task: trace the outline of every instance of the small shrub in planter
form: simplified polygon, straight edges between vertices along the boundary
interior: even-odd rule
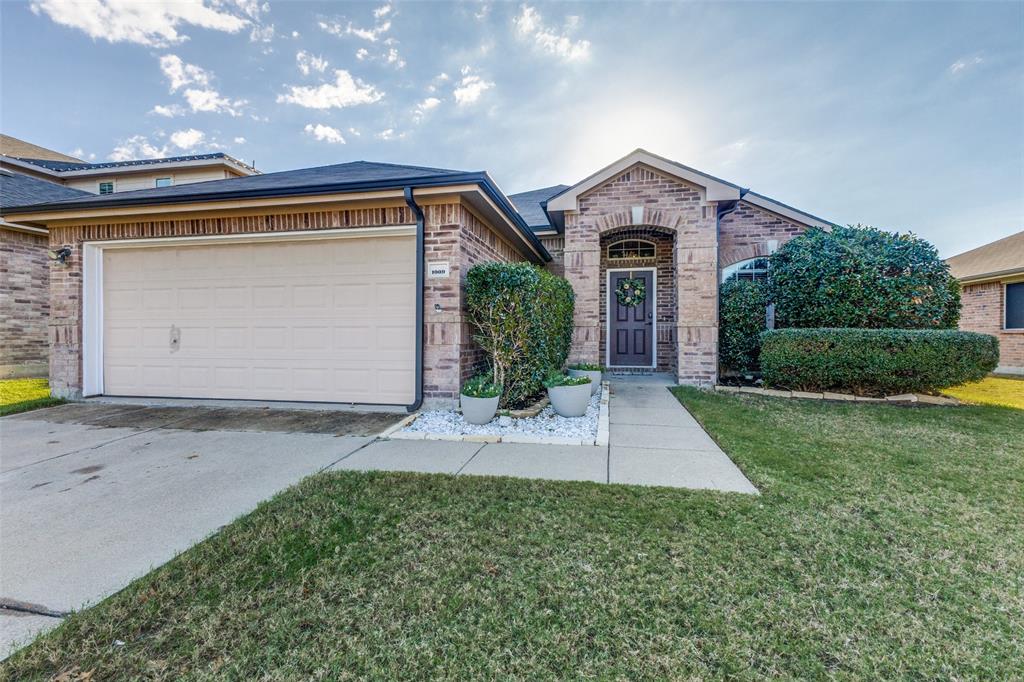
[[[588,376],[591,380],[591,395],[595,394],[600,390],[602,378],[602,374],[604,369],[600,364],[578,363],[569,366],[568,371],[569,376],[577,377],[580,376]]]
[[[821,329],[788,329],[767,331],[762,336],[761,360],[762,376],[767,387],[819,392],[832,391],[875,396],[934,391],[968,382],[981,380],[997,366],[999,357],[998,339],[989,335],[951,330],[866,329],[825,328]]]
[[[501,393],[501,387],[494,383],[490,375],[479,375],[467,381],[461,389],[460,402],[464,420],[472,424],[485,424],[492,420],[496,413]]]
[[[559,373],[551,373],[544,379],[544,385],[547,389],[551,404],[556,413],[564,417],[580,417],[584,415],[589,404],[591,395],[591,379],[587,376],[574,377]]]

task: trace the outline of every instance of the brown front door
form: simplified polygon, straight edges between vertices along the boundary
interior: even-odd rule
[[[608,297],[609,331],[609,365],[614,366],[629,366],[648,367],[652,365],[653,347],[655,293],[652,271],[618,271],[610,273]],[[620,305],[616,292],[622,281],[629,278],[642,280],[646,290],[646,296],[642,302],[635,306]]]

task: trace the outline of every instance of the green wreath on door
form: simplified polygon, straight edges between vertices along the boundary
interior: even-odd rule
[[[619,305],[626,307],[636,307],[643,303],[646,298],[646,286],[643,278],[622,278],[618,283],[615,290],[615,294]]]

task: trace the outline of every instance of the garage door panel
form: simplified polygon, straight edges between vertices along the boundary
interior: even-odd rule
[[[104,251],[104,389],[106,394],[354,402],[411,403],[414,389],[414,265],[415,243],[411,237],[393,237],[128,249]],[[180,346],[175,350],[171,344],[172,325],[177,331]]]

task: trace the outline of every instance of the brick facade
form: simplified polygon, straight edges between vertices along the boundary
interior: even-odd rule
[[[962,305],[959,329],[989,334],[998,337],[1000,344],[1000,360],[997,372],[1020,374],[1024,374],[1024,330],[1004,330],[1004,306],[1005,286],[1004,282],[989,282],[985,283],[964,285],[962,291]]]
[[[49,260],[47,256],[48,236],[4,229],[0,229],[0,378],[25,377],[41,377],[47,375],[48,347],[47,329],[49,314]]]
[[[719,229],[719,264],[720,268],[748,259],[770,255],[769,241],[776,240],[779,246],[804,231],[807,227],[793,222],[740,200],[735,210],[726,214],[721,217]]]
[[[72,254],[66,265],[52,263],[50,274],[50,306],[52,315],[49,325],[51,390],[58,396],[79,397],[82,389],[82,242],[118,239],[258,233],[403,225],[415,224],[415,217],[406,205],[387,207],[266,214],[261,213],[239,216],[55,226],[50,231],[50,247],[71,246]],[[483,259],[508,260],[521,258],[510,244],[501,238],[461,202],[423,205],[425,228],[425,261],[447,261],[450,265],[450,276],[445,279],[426,279],[424,290],[424,397],[429,400],[450,401],[457,398],[464,367],[469,371],[479,352],[474,349],[463,320],[461,286],[467,266]]]

